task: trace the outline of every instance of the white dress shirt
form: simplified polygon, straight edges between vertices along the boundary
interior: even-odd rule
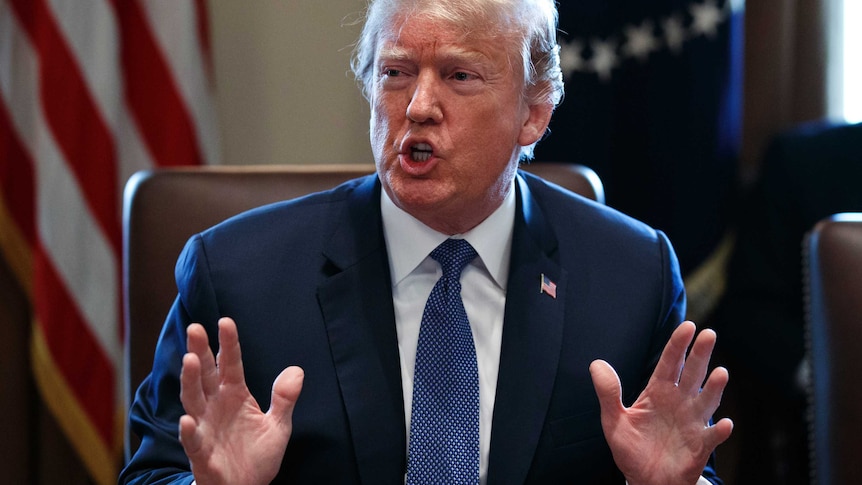
[[[434,231],[395,205],[383,190],[381,202],[382,218],[390,266],[393,300],[400,359],[405,415],[408,437],[411,416],[414,367],[420,326],[425,304],[435,284],[442,274],[441,266],[429,256],[431,251],[448,238],[464,238],[471,244],[479,255],[462,272],[462,297],[473,335],[476,350],[479,378],[480,420],[480,481],[484,484],[487,471],[490,442],[490,431],[494,405],[501,345],[506,283],[509,269],[512,236],[516,204],[514,183],[507,197],[498,209],[475,228],[464,234],[451,236]]]

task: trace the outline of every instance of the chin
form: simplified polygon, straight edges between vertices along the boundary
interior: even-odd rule
[[[400,180],[392,184],[390,196],[394,195],[393,199],[405,210],[409,212],[433,210],[444,206],[451,198],[451,191],[441,187],[439,183],[428,179],[412,179],[408,178],[405,180]]]

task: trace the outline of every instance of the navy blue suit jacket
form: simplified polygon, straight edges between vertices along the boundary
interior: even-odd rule
[[[183,412],[179,397],[179,375],[185,347],[185,328],[191,322],[203,322],[212,342],[217,342],[216,323],[220,316],[232,316],[237,323],[247,383],[263,409],[268,409],[272,382],[284,367],[297,364],[305,370],[304,386],[293,416],[294,430],[276,483],[402,484],[406,467],[406,431],[389,268],[379,206],[381,186],[373,174],[323,193],[259,208],[230,220],[190,239],[175,269],[179,293],[160,337],[153,372],[141,385],[130,413],[134,431],[142,437],[141,447],[121,476],[121,483],[189,483],[188,462],[177,438],[177,420]],[[622,482],[602,434],[598,403],[587,367],[596,357],[608,360],[620,374],[627,404],[642,390],[669,335],[684,317],[685,297],[676,257],[665,235],[615,211],[572,194],[522,172],[517,181],[517,206],[489,460],[488,484]],[[539,291],[541,273],[557,284],[556,299]]]

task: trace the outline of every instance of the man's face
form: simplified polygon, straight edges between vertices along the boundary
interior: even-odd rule
[[[449,234],[466,232],[483,220],[500,205],[510,189],[521,147],[536,142],[545,130],[551,111],[551,105],[528,106],[523,96],[523,73],[517,55],[510,57],[505,41],[465,35],[450,25],[414,16],[380,33],[371,100],[371,143],[379,177],[390,198],[401,208],[434,229]]]

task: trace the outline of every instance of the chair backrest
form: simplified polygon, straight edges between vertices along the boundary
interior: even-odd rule
[[[269,203],[297,197],[333,187],[346,180],[374,172],[373,165],[319,165],[306,165],[192,167],[149,170],[137,173],[127,183],[124,196],[123,233],[123,264],[125,336],[124,397],[127,410],[139,384],[151,370],[156,342],[165,318],[177,292],[174,280],[174,265],[185,243],[192,235],[245,210]],[[574,164],[531,163],[525,169],[591,199],[604,202],[603,188],[598,176],[588,168]],[[136,449],[139,443],[126,426],[125,435],[126,459]]]
[[[808,235],[804,256],[804,271],[808,333],[808,356],[812,372],[810,395],[812,482],[824,485],[856,483],[862,475],[862,443],[858,434],[862,429],[862,387],[859,383],[862,367],[859,348],[862,341],[862,213],[845,213],[835,215],[819,222]]]
[[[532,162],[528,164],[523,164],[519,166],[526,171],[539,176],[546,180],[563,187],[573,192],[603,204],[605,203],[605,197],[603,185],[598,175],[591,169],[583,165],[571,163]]]

